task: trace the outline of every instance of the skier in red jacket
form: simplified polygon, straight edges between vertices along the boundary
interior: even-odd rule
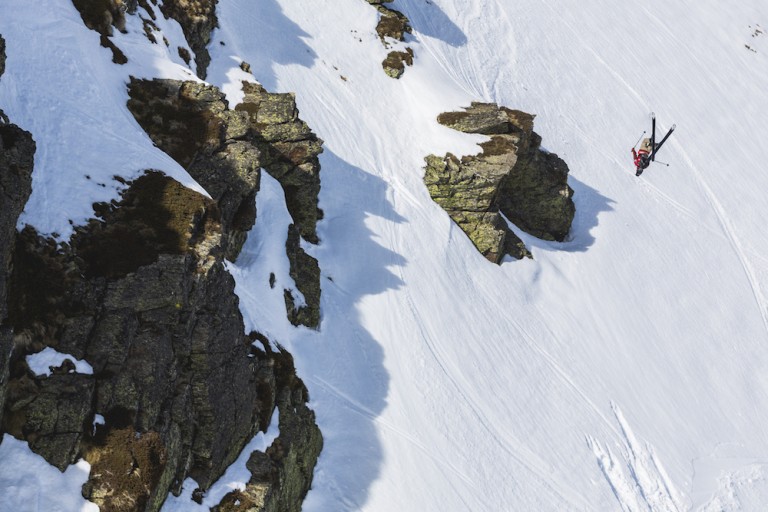
[[[634,147],[631,150],[636,168],[636,176],[640,176],[644,170],[648,167],[651,161],[652,144],[650,138],[645,138],[637,152]]]
[[[654,113],[651,113],[652,123],[652,133],[651,138],[644,138],[640,147],[636,152],[634,146],[631,151],[636,169],[636,176],[640,176],[655,158],[656,154],[675,129],[677,125],[673,125],[659,143],[655,142],[656,121]]]

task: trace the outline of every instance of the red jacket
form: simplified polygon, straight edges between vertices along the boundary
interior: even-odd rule
[[[649,155],[649,152],[643,149],[641,149],[637,151],[633,148],[631,149],[635,166],[639,168],[641,165],[641,159],[643,155]]]

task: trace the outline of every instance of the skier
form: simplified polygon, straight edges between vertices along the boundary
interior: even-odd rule
[[[634,147],[631,150],[636,168],[636,176],[640,176],[645,169],[651,164],[652,143],[650,138],[645,138],[642,142],[640,148],[636,151]]]
[[[644,138],[640,147],[636,152],[634,146],[631,151],[636,169],[636,176],[640,176],[655,158],[659,150],[675,129],[676,125],[673,125],[667,133],[659,143],[655,143],[655,133],[656,123],[655,114],[651,112],[652,122],[652,133],[651,138]]]

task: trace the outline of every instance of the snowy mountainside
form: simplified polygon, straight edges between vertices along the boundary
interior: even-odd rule
[[[319,330],[292,327],[284,315],[282,290],[266,288],[270,272],[290,282],[283,246],[287,212],[278,187],[267,177],[257,198],[259,215],[240,259],[228,267],[235,278],[245,323],[290,349],[326,442],[303,510],[627,510],[762,510],[768,503],[768,240],[759,207],[766,187],[768,84],[768,14],[762,1],[617,3],[604,0],[517,3],[506,0],[396,0],[390,5],[410,18],[415,61],[398,81],[384,75],[380,65],[387,52],[375,34],[377,12],[361,0],[319,0],[311,4],[289,0],[219,0],[207,80],[225,92],[232,108],[242,99],[243,60],[268,91],[294,92],[302,117],[323,140],[320,245],[305,247],[322,268],[322,322]],[[0,33],[7,39],[8,67],[0,83],[0,106],[12,121],[33,133],[38,145],[32,197],[20,222],[65,237],[92,213],[91,203],[115,198],[119,187],[111,176],[136,177],[143,169],[156,168],[201,191],[180,166],[155,147],[125,108],[127,76],[193,79],[193,73],[175,53],[147,43],[139,23],[114,38],[130,61],[118,67],[67,0],[46,0],[38,5],[10,0],[0,8]],[[422,179],[426,154],[475,154],[483,137],[458,133],[436,123],[437,114],[467,106],[472,101],[488,101],[534,113],[544,146],[568,162],[577,215],[566,243],[543,242],[511,226],[532,251],[534,259],[490,264],[430,198]],[[88,474],[82,463],[63,474],[35,475],[37,465],[13,473],[8,465],[23,458],[22,445],[6,436],[0,448],[0,482],[15,507],[33,499],[23,479],[37,482],[39,503],[54,507],[44,487],[60,494],[63,510],[89,509],[78,489]],[[635,178],[629,149],[649,124],[648,113],[655,110],[662,131],[676,122],[678,129],[643,177]],[[190,481],[181,496],[165,502],[167,510],[192,510]],[[177,45],[184,45],[179,25],[161,19],[161,31]],[[221,478],[220,486],[242,486]]]

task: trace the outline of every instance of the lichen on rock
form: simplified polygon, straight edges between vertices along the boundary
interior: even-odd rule
[[[278,375],[280,355],[253,347],[256,338],[246,336],[232,277],[225,269],[221,245],[222,217],[216,202],[186,188],[158,172],[151,171],[126,186],[119,201],[96,205],[97,218],[78,228],[68,244],[58,244],[26,228],[17,239],[10,290],[9,324],[20,341],[13,354],[3,430],[29,442],[31,449],[62,469],[82,455],[92,465],[91,476],[83,489],[84,495],[107,510],[158,511],[169,491],[178,493],[185,479],[192,477],[203,491],[219,478],[257,431],[266,429],[279,397],[293,390],[292,376]],[[93,368],[93,376],[63,371],[50,376],[33,375],[26,364],[25,355],[48,346],[88,362]],[[306,453],[301,462],[313,467],[316,456]],[[105,424],[91,428],[95,414],[105,417]],[[319,436],[313,423],[302,435]],[[300,484],[307,490],[311,482],[311,471]],[[115,253],[113,246],[130,253],[126,258]]]
[[[128,108],[156,144],[177,161],[209,192],[218,205],[221,215],[223,246],[227,259],[235,260],[256,217],[255,197],[260,184],[260,169],[264,169],[280,182],[285,194],[286,204],[300,237],[311,243],[317,243],[316,225],[323,212],[317,207],[320,188],[320,167],[318,156],[322,150],[322,142],[299,117],[294,95],[269,93],[258,84],[243,83],[244,99],[234,110],[229,109],[222,93],[215,87],[197,82],[184,82],[169,80],[131,80]],[[290,318],[310,327],[319,326],[319,272],[308,272],[302,269],[318,266],[314,259],[305,254],[299,258],[289,257],[299,290],[318,290],[305,294],[307,309],[295,308],[287,303],[287,313]]]
[[[506,254],[517,258],[530,257],[530,253],[523,243],[508,227],[502,215],[526,232],[543,239],[561,241],[567,236],[575,211],[572,199],[573,190],[567,184],[568,166],[556,155],[540,149],[541,139],[533,130],[533,115],[487,103],[473,103],[464,111],[444,113],[438,116],[438,122],[459,131],[489,135],[491,139],[480,144],[482,150],[480,154],[458,158],[450,153],[443,157],[432,155],[427,156],[424,180],[433,199],[444,208],[486,258],[498,264]]]
[[[167,18],[172,18],[179,22],[189,45],[195,54],[196,70],[198,76],[202,79],[206,78],[208,66],[211,60],[210,54],[207,47],[211,39],[211,34],[218,24],[216,9],[217,0],[165,0],[159,8]]]
[[[401,12],[383,5],[392,2],[392,0],[365,0],[376,8],[380,15],[376,28],[376,32],[385,48],[390,48],[392,42],[405,42],[405,34],[413,33],[409,19]],[[387,75],[393,78],[398,79],[404,74],[405,65],[412,66],[414,54],[410,47],[406,47],[403,51],[392,50],[382,62],[382,67]]]
[[[109,39],[113,34],[113,27],[125,32],[125,13],[130,9],[135,9],[135,0],[72,0],[73,4],[80,14],[85,25],[100,34],[100,42],[102,46],[111,50],[113,54],[113,62],[124,65],[128,60],[124,53]]]
[[[305,482],[312,480],[313,465],[323,446],[322,436],[315,423],[314,413],[307,407],[308,392],[302,381],[296,376],[292,357],[285,351],[272,352],[267,345],[266,350],[274,358],[280,393],[275,397],[279,418],[279,435],[265,452],[257,451],[252,452],[246,464],[251,476],[244,489],[232,491],[225,496],[218,505],[212,508],[212,512],[300,512],[301,504],[309,489]]]

